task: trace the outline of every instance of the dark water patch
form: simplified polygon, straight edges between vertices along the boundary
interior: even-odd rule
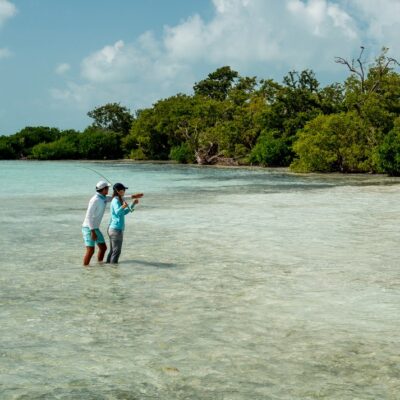
[[[220,195],[240,194],[242,195],[260,193],[280,193],[298,191],[307,191],[329,189],[335,186],[328,184],[276,184],[272,185],[268,184],[260,184],[248,183],[250,184],[226,185],[221,185],[217,187],[207,186],[199,188],[195,187],[190,188],[183,186],[178,189],[180,190],[174,193],[183,193],[187,192],[191,194],[202,195],[207,195],[211,194],[216,195],[222,194]]]
[[[169,263],[154,261],[149,261],[134,259],[130,259],[132,260],[125,260],[120,263],[121,264],[137,264],[145,266],[163,269],[167,269],[176,268],[178,267],[178,265],[173,263]]]

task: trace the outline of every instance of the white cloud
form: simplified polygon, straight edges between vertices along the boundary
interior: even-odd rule
[[[17,9],[15,5],[8,0],[0,0],[0,26],[8,19],[12,17],[17,13]]]
[[[355,8],[360,12],[363,19],[368,25],[368,31],[370,35],[379,38],[384,37],[384,31],[386,27],[390,27],[394,29],[398,28],[400,11],[400,0],[381,0],[379,4],[379,10],[377,10],[377,4],[375,0],[353,0]]]
[[[17,12],[17,10],[14,4],[7,0],[0,0],[0,27],[4,24],[6,20],[14,16]],[[9,58],[12,54],[9,49],[5,48],[0,48],[0,59]]]
[[[241,9],[243,7],[247,6],[250,1],[251,0],[212,0],[215,7],[217,13],[223,14],[228,13],[235,13]]]
[[[126,47],[123,41],[121,40],[112,45],[106,46],[100,50],[90,55],[83,60],[82,65],[82,76],[90,82],[101,83],[124,81],[129,74],[130,66],[140,63],[140,57],[134,47]]]
[[[62,63],[58,65],[57,66],[55,70],[56,74],[61,75],[63,75],[69,71],[71,67],[68,63]]]
[[[0,59],[5,58],[7,58],[11,56],[13,54],[6,48],[0,48]]]
[[[127,45],[121,40],[105,47],[87,56],[81,63],[81,73],[84,83],[68,82],[65,89],[52,89],[51,93],[54,98],[75,104],[86,110],[96,105],[107,102],[120,102],[129,106],[133,104],[135,108],[150,104],[161,97],[173,94],[177,91],[186,91],[190,90],[194,77],[187,71],[185,66],[167,59],[168,55],[160,49],[160,44],[149,31],[138,38],[134,44]],[[187,81],[177,82],[177,77],[181,74],[191,77],[191,84],[187,86]]]
[[[162,37],[157,39],[152,32],[146,32],[130,44],[120,40],[88,55],[81,63],[81,77],[84,83],[69,82],[65,89],[53,90],[53,95],[59,99],[69,100],[86,107],[108,101],[119,101],[133,108],[148,106],[154,101],[181,91],[188,92],[194,83],[219,66],[229,65],[244,75],[256,75],[264,79],[279,74],[278,79],[291,69],[313,68],[317,73],[336,74],[343,69],[333,62],[335,56],[349,57],[358,54],[359,46],[367,41],[373,45],[385,39],[400,37],[400,27],[396,17],[400,14],[400,0],[381,0],[378,14],[375,0],[280,0],[212,0],[214,7],[214,16],[208,21],[196,14],[174,26],[165,27]]]
[[[291,0],[287,2],[287,7],[290,12],[297,15],[300,19],[304,21],[316,36],[326,36],[332,32],[332,28],[337,28],[341,29],[343,33],[351,39],[357,37],[357,33],[354,26],[355,24],[352,18],[337,4],[331,3],[326,0],[310,0],[306,3],[300,0]]]
[[[358,35],[354,20],[337,4],[322,0],[312,0],[305,2],[298,0],[286,0],[278,2],[274,0],[214,0],[215,16],[210,22],[206,23],[197,15],[174,27],[167,28],[163,39],[167,51],[175,57],[186,61],[206,59],[213,64],[230,64],[240,68],[246,69],[255,63],[269,63],[280,62],[288,66],[301,67],[311,66],[313,61],[317,59],[316,67],[332,68],[333,49],[345,51],[355,44]]]
[[[399,39],[400,35],[400,21],[399,17],[400,13],[400,0],[380,0],[379,6],[375,0],[353,0],[354,12],[365,26],[366,24],[365,34],[366,40],[372,41],[374,43],[379,47],[385,46],[390,48],[394,56],[399,59],[400,57],[400,43]]]
[[[89,105],[91,101],[91,97],[90,93],[95,89],[89,84],[77,84],[73,82],[67,82],[67,88],[62,90],[58,89],[51,89],[51,93],[53,98],[75,104],[79,104],[85,106]]]

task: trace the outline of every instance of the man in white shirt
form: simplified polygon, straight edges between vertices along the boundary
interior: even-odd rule
[[[86,252],[83,259],[83,265],[88,266],[95,250],[95,245],[96,243],[99,249],[97,258],[99,262],[102,262],[107,248],[104,237],[99,228],[103,217],[108,199],[107,197],[110,185],[107,181],[99,181],[96,186],[96,194],[90,199],[84,221],[82,225],[82,231],[83,237],[86,247]]]
[[[90,199],[84,221],[82,225],[82,233],[86,248],[86,252],[83,259],[83,265],[88,266],[95,250],[96,243],[99,249],[97,258],[99,262],[102,262],[107,248],[104,237],[99,228],[104,214],[107,202],[111,202],[112,198],[113,197],[107,196],[110,185],[107,181],[99,181],[96,186],[96,194]],[[125,199],[129,198],[136,199],[143,197],[143,193],[138,193],[123,197]]]

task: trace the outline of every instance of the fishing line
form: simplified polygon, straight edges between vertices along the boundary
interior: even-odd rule
[[[102,174],[96,170],[94,169],[93,168],[80,166],[80,168],[84,168],[90,170],[94,172],[105,180],[112,185],[113,185],[112,181]]]
[[[110,180],[102,174],[95,170],[95,169],[88,167],[82,167],[84,166],[80,167],[80,168],[84,168],[90,170],[94,172],[104,179],[105,180],[111,184],[113,184],[111,180]]]

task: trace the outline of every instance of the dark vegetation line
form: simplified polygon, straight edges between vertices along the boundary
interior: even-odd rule
[[[26,127],[12,136],[0,136],[0,159],[19,159],[23,158],[43,160],[76,159],[99,159],[174,160],[181,163],[280,166],[289,166],[296,172],[367,172],[400,175],[400,74],[395,70],[399,65],[396,59],[388,57],[388,49],[384,48],[378,57],[369,65],[363,58],[363,47],[359,57],[351,61],[338,57],[335,61],[348,69],[349,75],[345,82],[332,84],[321,88],[312,70],[288,72],[281,84],[271,79],[241,76],[227,65],[209,74],[207,78],[195,83],[193,95],[180,94],[160,100],[151,107],[131,113],[129,109],[117,103],[110,103],[87,112],[94,122],[82,132],[46,127]]]

